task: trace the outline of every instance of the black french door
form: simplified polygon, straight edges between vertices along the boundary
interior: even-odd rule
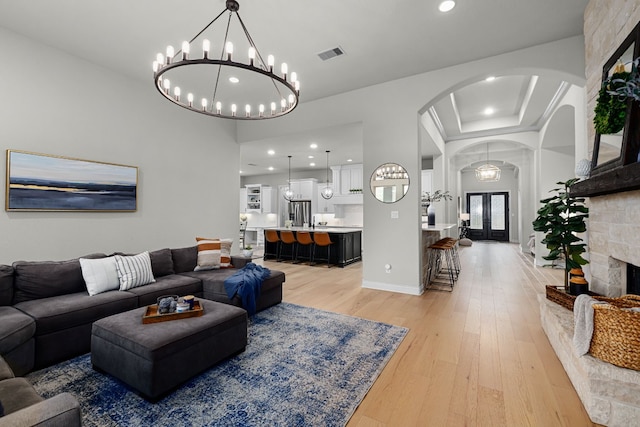
[[[509,196],[507,192],[493,192],[489,193],[467,193],[467,209],[470,215],[470,222],[468,230],[468,237],[473,240],[486,240],[509,241]]]

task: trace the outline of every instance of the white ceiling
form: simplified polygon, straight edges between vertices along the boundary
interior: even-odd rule
[[[302,84],[300,101],[304,102],[387,81],[582,34],[584,9],[589,0],[483,0],[460,0],[452,12],[444,14],[437,10],[438,0],[328,0],[316,1],[272,0],[239,0],[241,16],[262,54],[274,54],[277,62],[287,61],[290,71],[296,71]],[[153,91],[151,64],[157,54],[169,44],[179,47],[181,41],[190,38],[224,9],[224,0],[111,0],[107,1],[87,0],[0,0],[0,26],[147,83]],[[467,137],[475,132],[487,132],[494,128],[533,126],[539,121],[561,83],[540,77],[528,101],[524,102],[533,76],[504,76],[489,84],[483,81],[455,92],[455,110],[450,97],[442,100],[433,107],[442,123],[445,140]],[[361,162],[361,130],[354,125],[254,144],[246,142],[241,149],[242,169],[248,169],[247,163],[259,164],[246,174],[263,173],[261,167],[273,162],[276,169],[286,168],[287,153],[304,159],[307,144],[317,141],[321,153],[327,148],[332,150],[332,163],[345,163],[348,157]],[[325,61],[320,60],[317,53],[341,46],[347,54]],[[490,117],[483,116],[482,111],[488,106],[495,108],[497,113]],[[277,151],[272,160],[265,152],[270,148]]]

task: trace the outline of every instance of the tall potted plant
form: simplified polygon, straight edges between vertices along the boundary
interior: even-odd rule
[[[538,216],[533,223],[533,230],[540,232],[546,232],[545,238],[541,242],[550,250],[549,255],[542,257],[546,260],[553,260],[565,259],[565,271],[564,280],[565,292],[569,293],[569,271],[573,268],[579,268],[589,262],[581,256],[586,250],[586,246],[577,234],[587,231],[585,221],[588,216],[588,209],[584,204],[585,199],[571,196],[570,187],[580,179],[575,178],[564,182],[556,182],[563,187],[549,191],[558,193],[553,196],[539,201],[544,204],[537,212]]]

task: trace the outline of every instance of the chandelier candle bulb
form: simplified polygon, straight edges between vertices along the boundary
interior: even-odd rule
[[[202,98],[201,104],[202,106],[203,111],[206,111],[207,107],[207,105],[208,103],[206,98]]]
[[[254,66],[254,62],[256,53],[256,49],[254,47],[250,47],[248,51],[248,56],[250,61],[250,65],[253,66]]]
[[[185,41],[183,41],[182,44],[182,58],[183,60],[187,60],[190,52],[190,46],[189,42]]]
[[[181,92],[180,88],[176,86],[174,89],[174,93],[176,101],[180,101],[180,96]]]
[[[162,53],[158,53],[156,57],[156,61],[158,62],[159,68],[163,63],[164,65],[165,57]]]
[[[227,54],[227,60],[230,61],[232,60],[233,48],[233,43],[231,42],[227,42],[225,48],[225,50]]]
[[[295,98],[291,93],[288,97],[288,100],[289,106],[293,105]]]
[[[219,101],[217,102],[216,103],[216,114],[221,114],[222,106],[221,102]]]
[[[187,98],[189,107],[192,107],[193,103],[194,97],[192,93],[188,93]]]
[[[245,107],[246,117],[250,117],[251,113],[251,107],[248,103]]]
[[[173,46],[169,45],[166,50],[166,63],[167,65],[170,64],[175,54]]]
[[[265,109],[264,104],[260,104],[259,107],[259,115],[261,118],[264,114]]]
[[[236,116],[237,108],[236,104],[232,104],[231,107],[232,116]]]
[[[155,74],[158,71],[159,67],[159,65],[157,61],[153,61],[152,67]]]
[[[273,55],[268,55],[267,62],[267,64],[269,68],[269,72],[273,72],[273,68],[275,63],[275,59]]]
[[[294,83],[297,81],[297,74],[296,72],[292,72],[291,75],[291,82]]]
[[[210,42],[208,39],[204,39],[202,44],[203,52],[203,58],[207,60],[208,56],[210,49]]]
[[[281,71],[285,80],[287,80],[288,67],[286,63],[282,63],[281,67]]]
[[[168,79],[164,79],[163,84],[163,86],[165,90],[167,93],[168,95],[170,88],[170,80]]]
[[[299,94],[300,91],[300,83],[299,81],[295,81],[294,85],[295,89]]]
[[[276,104],[277,103],[273,102],[271,104],[271,115],[274,115],[275,113],[276,108]]]

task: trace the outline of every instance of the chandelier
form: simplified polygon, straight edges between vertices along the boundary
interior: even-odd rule
[[[329,184],[329,155],[330,151],[326,150],[327,159],[326,168],[326,185],[321,192],[321,196],[325,199],[327,200],[332,198],[333,196],[333,190]]]
[[[172,46],[168,46],[165,54],[158,53],[153,65],[154,78],[156,89],[168,100],[188,110],[211,116],[239,120],[258,120],[279,117],[289,113],[298,106],[300,83],[295,72],[289,74],[287,64],[282,62],[279,75],[274,72],[275,60],[273,55],[268,55],[266,62],[256,46],[238,12],[239,4],[234,0],[227,0],[224,10],[190,40],[182,42],[181,48],[177,53]],[[229,12],[226,28],[220,35],[222,40],[219,46],[214,45],[205,37],[207,32],[214,32],[212,25],[227,11]],[[235,36],[245,36],[248,48],[246,58],[234,58],[234,45],[229,38]],[[202,52],[200,58],[190,57],[196,41],[200,42]],[[230,28],[233,15],[237,18],[241,31]],[[220,54],[216,59],[211,49],[220,49]],[[237,53],[240,44],[236,44],[235,49]],[[247,63],[238,61],[246,59]]]
[[[500,180],[501,171],[500,168],[489,163],[488,159],[489,157],[489,153],[488,142],[487,144],[487,159],[485,164],[479,167],[475,170],[477,180],[483,182],[496,182]]]
[[[283,194],[283,198],[288,201],[290,201],[294,199],[294,194],[292,189],[291,188],[291,160],[292,156],[290,154],[288,157],[288,177],[287,186]]]
[[[392,166],[382,166],[376,170],[376,175],[375,180],[401,179],[408,179],[408,174],[402,166],[398,165],[394,165]]]

